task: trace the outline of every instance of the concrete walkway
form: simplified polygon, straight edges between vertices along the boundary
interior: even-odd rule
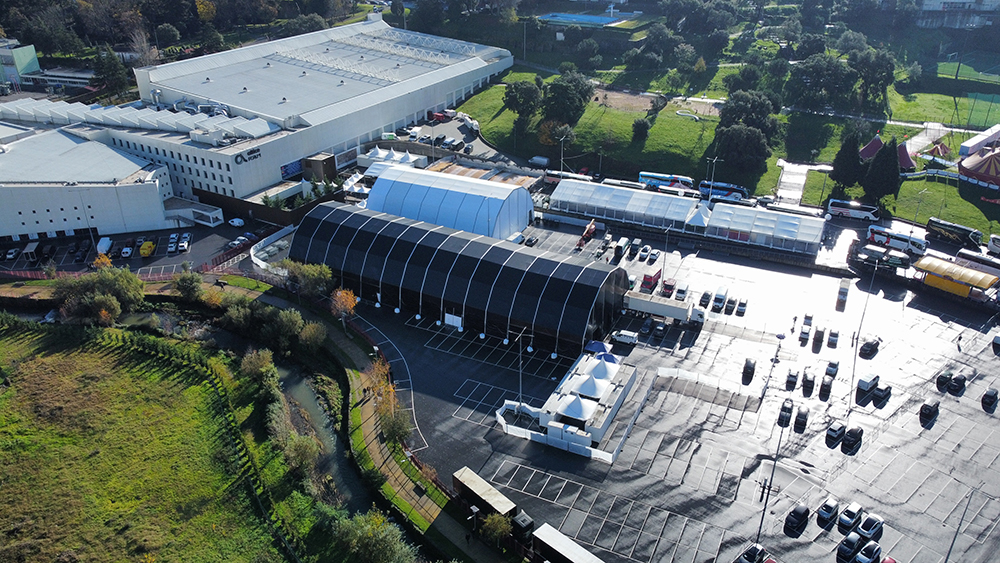
[[[809,170],[820,170],[828,172],[833,169],[831,166],[823,164],[813,165],[792,163],[779,159],[776,164],[783,169],[779,178],[776,194],[778,202],[799,205],[801,202],[802,196],[807,176]]]
[[[387,444],[383,439],[374,400],[364,398],[363,388],[375,385],[364,372],[372,363],[365,351],[367,344],[359,338],[353,338],[344,333],[340,325],[328,322],[306,308],[280,298],[255,291],[230,285],[224,288],[225,293],[241,293],[252,299],[283,309],[298,309],[304,321],[321,323],[326,327],[328,335],[327,345],[335,355],[345,356],[358,371],[357,375],[348,371],[351,387],[344,397],[351,401],[352,406],[360,405],[362,417],[362,432],[367,449],[375,465],[385,477],[397,496],[411,506],[413,511],[430,523],[432,528],[446,538],[466,555],[468,559],[477,563],[504,563],[505,559],[494,549],[488,546],[477,537],[467,538],[471,527],[454,519],[451,515],[443,511],[408,478],[394,460]],[[15,287],[6,284],[0,291],[0,295],[33,299],[51,298],[53,288],[49,286],[27,286]],[[170,294],[172,282],[145,283],[146,295]],[[203,288],[207,290],[214,286],[215,276],[204,276]]]

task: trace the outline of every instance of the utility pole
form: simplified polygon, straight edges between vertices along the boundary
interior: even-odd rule
[[[710,182],[714,184],[714,179],[716,167],[718,161],[725,161],[717,156],[710,158],[705,159],[712,163],[712,167],[711,171]]]

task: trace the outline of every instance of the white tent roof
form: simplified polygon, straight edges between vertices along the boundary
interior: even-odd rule
[[[717,203],[709,220],[708,227],[772,236],[776,238],[800,241],[806,243],[820,243],[825,223],[824,219],[790,214],[761,208]]]
[[[596,378],[594,375],[579,373],[572,376],[568,383],[567,390],[577,395],[600,399],[611,384],[608,380]]]
[[[708,225],[709,219],[712,213],[707,205],[702,205],[692,210],[690,217],[686,220],[686,224],[695,227],[705,227]]]
[[[559,211],[583,214],[587,216],[612,219],[655,227],[669,227],[676,223],[684,223],[698,203],[696,199],[584,181],[565,179],[559,182],[550,199],[550,208]]]
[[[598,403],[591,400],[582,398],[576,395],[566,395],[560,399],[557,414],[578,420],[586,421],[590,419],[596,411]]]
[[[579,371],[581,373],[590,375],[599,379],[608,381],[612,381],[620,368],[618,364],[594,358],[588,358]]]
[[[503,239],[525,228],[533,215],[533,202],[526,188],[478,179],[434,172],[398,165],[389,167],[380,174],[373,187],[368,202],[368,209],[496,238]]]

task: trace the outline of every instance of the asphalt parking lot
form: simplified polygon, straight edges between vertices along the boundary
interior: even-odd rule
[[[211,262],[214,257],[226,251],[228,243],[246,232],[255,232],[267,226],[250,222],[238,228],[225,224],[214,228],[197,226],[165,231],[142,231],[108,236],[119,245],[128,239],[143,237],[157,242],[154,254],[146,258],[140,256],[136,247],[132,257],[127,259],[118,258],[111,261],[115,266],[126,267],[141,274],[169,274],[181,271],[183,262],[188,262],[192,267]],[[84,237],[71,237],[39,241],[39,252],[44,244],[51,244],[56,247],[52,258],[58,269],[66,271],[83,271],[98,257],[94,247],[101,237],[95,235],[92,246],[82,261],[76,263],[74,254],[68,251],[71,242],[81,243]],[[189,251],[167,253],[169,238],[172,233],[191,233],[192,241]],[[38,270],[45,264],[31,263],[21,254],[14,260],[0,260],[0,267],[9,270]],[[23,249],[28,243],[24,241],[19,243],[8,243],[3,248],[4,255],[9,247]]]
[[[419,430],[419,457],[444,476],[467,464],[541,523],[548,522],[607,561],[732,561],[744,546],[758,537],[779,561],[836,560],[837,546],[848,531],[819,523],[814,514],[800,533],[783,529],[785,515],[800,501],[814,510],[831,494],[845,506],[853,500],[886,518],[877,540],[897,562],[943,562],[951,546],[951,560],[993,562],[1000,537],[1000,440],[995,413],[984,411],[979,401],[986,388],[998,386],[989,314],[967,310],[877,279],[853,279],[844,311],[835,308],[840,279],[793,267],[756,262],[722,253],[685,250],[661,243],[661,260],[653,264],[625,260],[624,267],[637,276],[663,267],[663,276],[689,282],[691,299],[727,284],[732,295],[749,299],[745,316],[708,311],[706,327],[700,332],[671,329],[661,338],[645,336],[633,347],[616,346],[613,352],[648,375],[663,367],[701,376],[702,382],[656,377],[650,395],[616,462],[611,466],[502,434],[491,418],[498,405],[521,394],[535,406],[550,393],[563,373],[555,365],[540,371],[519,373],[511,351],[499,343],[476,345],[475,335],[441,334],[393,312],[362,307],[361,317],[380,329],[380,338],[408,368],[405,385]],[[530,228],[524,234],[539,236],[539,249],[593,256],[601,236],[577,252],[578,229]],[[826,427],[838,420],[865,430],[861,445],[854,451],[826,438]],[[796,338],[806,312],[813,314],[813,324],[841,333],[836,346]],[[877,402],[855,390],[857,379],[871,372],[893,387],[888,400]],[[785,398],[810,409],[805,425],[777,426],[778,411]],[[959,393],[940,392],[933,380],[944,369],[967,375],[968,385]],[[880,336],[881,347],[873,359],[855,359],[853,343],[856,336]],[[941,412],[932,423],[922,425],[916,413],[924,399],[941,400]],[[828,362],[841,362],[829,395],[818,392]],[[754,378],[744,385],[741,369],[747,357],[758,362]],[[712,378],[722,387],[739,389],[736,395],[711,393]],[[625,317],[618,328],[638,329],[642,319]],[[803,389],[802,370],[814,376],[814,388]],[[785,385],[789,370],[801,372],[794,386]]]

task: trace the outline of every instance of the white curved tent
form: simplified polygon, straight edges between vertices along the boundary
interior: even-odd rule
[[[378,176],[367,201],[368,209],[496,238],[503,239],[524,229],[532,219],[533,205],[529,191],[523,187],[399,166],[390,166]]]
[[[654,192],[568,179],[564,179],[559,182],[550,199],[550,209],[600,219],[608,219],[650,227],[683,229],[685,222],[694,212],[700,200]]]
[[[790,214],[757,207],[749,207],[719,203],[715,205],[706,229],[706,236],[737,242],[743,242],[754,245],[811,254],[817,254],[821,245],[825,221],[823,219]]]

